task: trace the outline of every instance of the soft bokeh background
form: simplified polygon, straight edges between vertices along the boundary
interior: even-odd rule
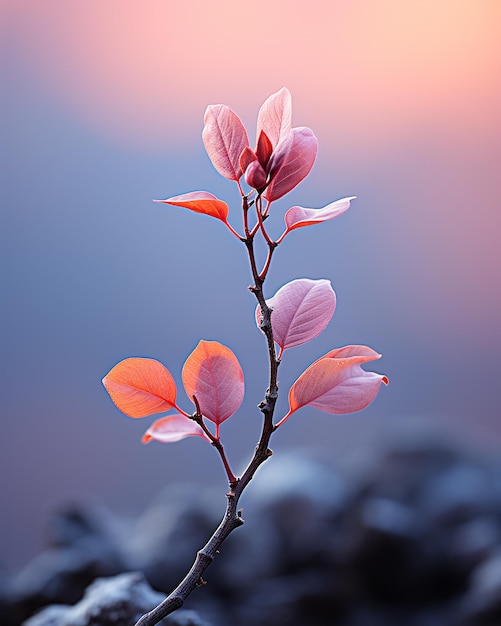
[[[329,328],[313,342],[288,352],[280,371],[282,394],[277,415],[284,414],[288,386],[311,361],[335,346],[365,342],[385,355],[376,367],[392,381],[366,412],[342,418],[303,409],[273,439],[275,452],[301,446],[337,460],[356,450],[369,454],[373,443],[408,425],[432,424],[454,437],[462,437],[496,455],[501,447],[497,368],[500,347],[500,274],[501,4],[495,0],[356,1],[340,2],[279,0],[245,3],[223,0],[125,2],[121,0],[4,0],[0,5],[2,40],[1,106],[2,412],[0,427],[1,524],[0,559],[8,568],[19,568],[40,549],[49,512],[64,503],[85,498],[134,516],[166,482],[183,479],[224,486],[224,477],[214,451],[198,438],[169,446],[140,444],[140,436],[152,420],[128,420],[113,407],[99,380],[120,358],[137,355],[156,357],[167,365],[179,383],[182,364],[200,338],[219,340],[234,349],[246,372],[247,390],[243,410],[224,426],[223,437],[230,458],[239,472],[251,453],[261,422],[256,406],[266,385],[264,344],[253,322],[254,309],[244,251],[218,221],[150,202],[154,199],[203,188],[233,203],[235,227],[239,225],[237,190],[214,171],[199,139],[206,104],[224,102],[240,114],[252,136],[258,107],[269,94],[286,85],[293,93],[293,125],[309,125],[319,138],[319,155],[312,175],[274,209],[275,234],[281,233],[283,212],[293,204],[318,207],[346,195],[358,195],[350,211],[334,222],[292,233],[275,255],[267,294],[294,277],[330,278],[338,296],[338,310]]]

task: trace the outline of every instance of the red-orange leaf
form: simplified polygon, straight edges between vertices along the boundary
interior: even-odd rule
[[[203,415],[217,425],[230,417],[238,408],[243,400],[244,390],[243,372],[237,359],[231,350],[218,342],[201,340],[195,349],[187,359],[182,370],[182,378],[186,392],[191,400],[195,395]]]
[[[176,406],[176,385],[171,375],[161,362],[149,358],[129,358],[120,362],[104,377],[102,382],[115,405],[124,413],[130,417],[139,418],[156,413],[165,412]]]
[[[204,191],[196,191],[172,197],[164,200],[155,200],[158,202],[186,208],[195,212],[211,216],[221,220],[226,223],[228,214],[228,205],[223,201],[219,199],[211,193]]]

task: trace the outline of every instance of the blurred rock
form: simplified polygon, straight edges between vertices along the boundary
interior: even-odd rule
[[[402,626],[499,626],[501,622],[501,468],[488,460],[476,458],[450,445],[418,439],[389,448],[370,465],[365,464],[348,473],[296,451],[272,458],[261,468],[241,500],[245,525],[230,535],[205,577],[208,584],[192,594],[186,603],[215,626],[305,626]],[[36,558],[11,581],[0,575],[0,625],[18,626],[42,606],[48,607],[26,622],[26,626],[78,626],[89,623],[108,624],[120,593],[129,614],[120,623],[127,624],[135,609],[140,614],[149,601],[156,605],[161,597],[136,578],[107,578],[113,606],[106,608],[103,577],[139,570],[156,590],[167,594],[187,572],[194,558],[220,521],[226,502],[225,490],[201,492],[196,486],[179,484],[166,488],[136,521],[123,520],[90,507],[77,506],[56,515],[51,523],[50,548]],[[96,605],[103,611],[97,622],[85,622]],[[102,579],[90,587],[82,601],[84,589],[97,578]]]
[[[461,603],[462,611],[464,618],[464,623],[468,626],[496,626],[501,624],[501,544],[473,573],[470,587]]]
[[[17,625],[40,607],[52,604],[69,604],[79,601],[86,587],[97,578],[117,574],[127,569],[127,564],[122,557],[120,547],[116,540],[110,518],[102,515],[93,507],[72,507],[55,514],[50,531],[50,548],[36,557],[9,582],[7,593],[8,599],[0,607],[1,624],[6,626]]]
[[[206,543],[219,523],[226,501],[225,492],[214,492],[210,490],[202,493],[193,485],[178,484],[170,486],[160,492],[152,503],[131,528],[126,541],[123,546],[125,557],[130,569],[143,571],[152,586],[167,593],[179,582],[191,566],[196,552]]]
[[[134,626],[135,622],[145,613],[161,602],[164,596],[153,591],[141,573],[126,573],[115,577],[98,579],[88,587],[82,600],[74,606],[50,606],[24,622],[22,626]],[[211,626],[205,621],[201,620],[195,612],[181,610],[159,622],[163,626]]]

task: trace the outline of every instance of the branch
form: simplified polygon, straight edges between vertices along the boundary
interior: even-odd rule
[[[209,438],[212,445],[216,448],[219,453],[229,481],[230,488],[233,488],[237,481],[237,480],[232,471],[225,454],[224,449],[219,437],[219,425],[216,423],[216,436],[213,435],[204,422],[199,403],[197,398],[194,394],[192,397],[195,404],[196,410],[195,414],[189,417],[198,424]]]
[[[227,496],[226,511],[219,525],[205,546],[198,552],[191,568],[183,580],[165,599],[162,603],[139,619],[135,626],[154,626],[166,616],[179,609],[193,590],[205,583],[203,575],[218,553],[221,545],[232,531],[242,525],[244,521],[237,507],[241,494],[252,479],[259,466],[273,454],[268,445],[274,431],[273,416],[278,394],[278,371],[279,361],[277,360],[271,322],[271,309],[267,306],[262,289],[266,273],[260,275],[257,269],[254,251],[254,233],[249,232],[247,220],[247,198],[243,198],[245,240],[243,240],[247,248],[254,284],[250,289],[254,294],[261,308],[262,316],[260,327],[266,337],[269,360],[269,384],[264,400],[258,405],[264,417],[262,431],[253,456],[242,476],[233,482],[230,470],[230,490]],[[224,454],[214,442],[224,461]],[[272,250],[270,247],[270,258]]]

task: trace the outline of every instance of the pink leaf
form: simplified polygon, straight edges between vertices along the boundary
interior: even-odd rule
[[[259,140],[261,131],[264,131],[267,137],[270,141],[273,147],[288,136],[291,130],[291,95],[287,88],[283,88],[273,94],[264,102],[259,111],[257,123],[257,136]]]
[[[243,400],[244,390],[243,372],[236,357],[230,349],[217,342],[212,342],[201,340],[195,349],[187,359],[182,369],[182,379],[187,395],[191,400],[195,396],[200,406],[202,414],[208,419],[218,425],[232,415],[238,408]]]
[[[196,191],[172,197],[164,200],[155,200],[158,202],[186,208],[195,212],[208,215],[216,218],[226,223],[228,214],[228,205],[209,192],[203,191]]]
[[[112,400],[121,411],[130,417],[137,418],[144,417],[151,414],[165,412],[176,406],[176,385],[169,371],[157,360],[146,358],[128,358],[116,364],[103,379],[103,383]]]
[[[200,426],[192,420],[179,413],[177,413],[155,421],[142,437],[142,443],[148,443],[153,440],[165,443],[177,442],[189,436],[199,436],[209,441],[211,440],[205,434]]]
[[[217,171],[226,178],[232,180],[238,180],[242,174],[239,162],[240,156],[245,147],[249,145],[247,133],[240,119],[230,108],[225,105],[218,104],[208,106],[205,113],[202,137],[208,155]]]
[[[272,310],[271,319],[274,339],[281,349],[279,359],[283,350],[300,345],[312,339],[322,332],[333,316],[336,305],[336,297],[329,280],[296,279],[281,287],[277,292],[267,303]],[[257,323],[260,324],[260,308],[258,307],[256,314]]]
[[[297,228],[303,227],[333,219],[345,212],[350,206],[350,201],[356,197],[349,197],[335,201],[320,209],[306,208],[295,206],[289,209],[285,214],[286,232],[289,232]]]
[[[318,142],[311,129],[304,127],[294,128],[286,139],[279,144],[270,158],[269,167],[269,172],[271,176],[271,182],[264,195],[270,202],[278,199],[290,191],[308,175],[315,161],[318,146]]]
[[[312,406],[322,411],[333,414],[342,414],[360,411],[373,401],[382,383],[388,384],[388,377],[375,373],[366,371],[361,368],[361,364],[378,359],[382,356],[369,347],[355,345],[337,349],[328,353],[313,363],[293,384],[289,393],[289,401],[290,409],[286,418],[295,411],[306,405]]]

